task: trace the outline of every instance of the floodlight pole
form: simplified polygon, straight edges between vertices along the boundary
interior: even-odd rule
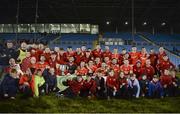
[[[38,0],[36,0],[36,6],[35,19],[35,33],[34,37],[35,41],[37,40],[36,36],[37,30],[37,21],[39,17],[38,14]]]
[[[19,11],[20,7],[19,9],[20,5],[20,0],[18,0],[17,4],[17,8],[16,19],[16,36],[15,39],[17,44],[18,35],[18,31],[19,19]]]
[[[131,0],[131,13],[132,15],[131,16],[132,28],[131,27],[132,31],[132,39],[134,44],[134,0]]]

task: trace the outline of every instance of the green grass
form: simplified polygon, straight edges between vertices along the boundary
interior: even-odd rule
[[[90,113],[97,112],[95,113],[107,112],[111,113],[120,112],[127,112],[131,113],[144,112],[148,113],[167,112],[173,112],[175,113],[180,112],[180,97],[172,97],[161,99],[150,99],[144,98],[128,100],[122,99],[111,99],[110,101],[106,100],[91,100],[79,98],[74,99],[62,98],[58,98],[53,95],[46,96],[42,96],[39,98],[32,98],[22,99],[20,95],[18,95],[17,99],[13,100],[0,100],[0,111],[1,113],[6,112],[34,112],[40,112],[38,113],[45,112],[53,112],[68,113],[79,112],[84,113],[88,112]]]
[[[109,101],[107,100],[91,100],[79,98],[73,99],[62,98],[58,98],[52,95],[48,96],[43,96],[39,98],[35,98],[21,99],[17,98],[16,100],[6,100],[0,101],[0,112],[59,112],[64,113],[71,112],[80,112],[84,113],[89,112],[117,112],[180,112],[179,108],[180,106],[180,97],[174,98],[154,99],[142,99],[144,98],[138,99],[129,100],[121,99],[113,99]]]

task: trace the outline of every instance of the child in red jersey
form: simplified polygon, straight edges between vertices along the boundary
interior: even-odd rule
[[[180,81],[179,79],[176,75],[176,71],[172,70],[170,73],[170,74],[172,77],[172,89],[170,91],[170,96],[178,96],[179,94],[178,87],[179,89]]]
[[[117,94],[118,98],[126,98],[127,96],[127,86],[128,82],[127,84],[127,79],[122,71],[121,73],[120,71],[119,76],[117,79],[118,88],[117,89]]]
[[[110,69],[106,80],[107,90],[107,98],[109,99],[116,96],[117,88],[118,88],[117,85],[118,87],[117,80],[117,76],[115,76],[114,71],[113,69]]]
[[[86,80],[84,80],[82,90],[81,88],[80,95],[82,97],[86,97],[91,98],[95,96],[96,90],[96,83],[94,79],[93,80],[92,75],[88,75]]]
[[[162,87],[163,85],[163,90],[165,95],[168,96],[170,95],[170,92],[172,88],[173,83],[172,80],[172,76],[170,74],[169,70],[164,70],[164,73],[160,76],[160,80]]]
[[[33,77],[30,69],[27,69],[24,75],[21,76],[19,82],[19,86],[20,90],[24,95],[25,97],[29,97],[33,95],[34,87],[34,79],[33,78],[35,77]]]

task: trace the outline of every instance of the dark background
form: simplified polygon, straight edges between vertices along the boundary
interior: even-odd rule
[[[38,16],[37,23],[83,23],[98,24],[100,27],[100,31],[117,31],[115,30],[122,31],[131,31],[131,0],[38,0]],[[174,33],[180,33],[180,0],[134,0],[134,15],[135,27],[137,31],[145,31],[152,32],[152,28],[154,27],[156,32],[165,32],[169,33],[173,29]],[[17,7],[18,0],[0,0],[0,24],[12,23],[16,23]],[[19,0],[20,7],[19,8],[19,23],[35,23],[36,4],[36,0]],[[125,21],[128,21],[129,25],[124,25]],[[143,26],[143,22],[147,22],[147,26]],[[160,25],[164,22],[167,24],[164,26]],[[106,23],[108,20],[110,23],[108,26]]]

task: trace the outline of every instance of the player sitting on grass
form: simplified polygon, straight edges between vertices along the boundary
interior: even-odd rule
[[[87,78],[83,83],[82,90],[81,88],[80,95],[82,97],[86,97],[91,98],[95,97],[96,89],[96,83],[94,79],[91,77],[93,76],[88,74]]]
[[[52,66],[51,68],[46,68],[43,73],[43,76],[45,80],[46,90],[46,94],[50,93],[51,92],[56,90],[57,85],[57,81],[56,77],[55,70]]]
[[[130,74],[130,78],[128,80],[128,95],[130,98],[135,97],[135,98],[139,98],[140,92],[140,88],[139,81],[137,79],[135,74]]]
[[[34,79],[33,78],[35,77],[33,77],[30,69],[27,69],[24,75],[21,76],[19,82],[19,86],[20,92],[22,92],[24,96],[25,97],[29,97],[33,95],[32,90],[33,92],[34,86]]]
[[[45,93],[45,81],[42,75],[42,73],[41,69],[37,69],[36,73],[34,77],[34,97],[39,97],[39,95],[43,95],[41,94]]]
[[[107,98],[109,99],[116,96],[117,90],[117,77],[116,77],[113,69],[110,69],[109,71],[109,75],[108,75],[106,80],[107,92]]]
[[[117,80],[118,87],[118,91],[117,94],[118,98],[126,98],[127,96],[127,83],[128,85],[127,79],[124,74],[123,72],[120,72],[119,76]]]
[[[79,96],[80,92],[81,88],[82,90],[84,80],[83,80],[82,76],[78,76],[75,78],[67,80],[66,85],[69,86],[67,89],[61,92],[58,92],[58,96],[62,96],[61,95],[66,97],[73,98]]]
[[[159,80],[159,77],[156,75],[155,74],[152,80],[153,81],[150,81],[148,89],[148,96],[151,98],[163,98],[163,94],[164,96],[163,92],[163,88]]]
[[[149,80],[148,80],[146,75],[142,75],[142,79],[139,81],[141,89],[141,96],[143,97],[148,96],[148,92]]]
[[[3,97],[6,98],[15,99],[18,89],[18,77],[17,70],[15,69],[11,69],[10,73],[6,75],[5,76],[0,86],[0,95],[1,93]]]

